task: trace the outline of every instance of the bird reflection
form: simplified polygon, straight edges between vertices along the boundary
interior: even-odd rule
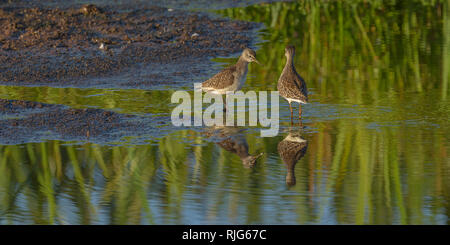
[[[247,168],[251,168],[255,166],[257,159],[263,155],[263,152],[255,155],[249,155],[249,149],[247,141],[244,133],[245,129],[240,128],[236,127],[213,127],[205,130],[204,135],[209,138],[213,138],[217,140],[216,144],[227,151],[239,156],[242,162],[243,166]]]
[[[278,152],[282,160],[286,164],[287,172],[286,179],[286,183],[288,186],[292,186],[296,184],[295,172],[294,171],[296,163],[304,156],[307,150],[308,142],[301,137],[301,132],[290,129],[288,134],[283,140],[279,142],[278,147]]]

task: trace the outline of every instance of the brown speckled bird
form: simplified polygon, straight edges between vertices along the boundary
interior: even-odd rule
[[[295,185],[296,181],[295,175],[294,171],[296,163],[305,155],[307,149],[308,143],[306,140],[301,137],[300,133],[289,132],[289,133],[283,140],[279,142],[277,149],[280,156],[282,160],[286,165],[287,171],[286,180],[286,184],[289,186]]]
[[[285,54],[287,61],[279,79],[277,87],[280,95],[288,101],[291,113],[291,123],[293,118],[293,112],[291,104],[293,102],[299,103],[299,120],[301,120],[302,111],[301,104],[306,104],[308,101],[308,95],[306,84],[302,77],[298,74],[295,68],[294,63],[295,48],[292,46],[287,46],[285,49]]]
[[[247,48],[243,50],[243,51],[239,59],[236,64],[225,69],[215,75],[206,81],[202,83],[202,87],[203,91],[209,92],[217,94],[226,94],[227,91],[236,91],[241,89],[245,82],[248,70],[248,63],[255,62],[260,64],[256,59],[256,53],[251,49]]]

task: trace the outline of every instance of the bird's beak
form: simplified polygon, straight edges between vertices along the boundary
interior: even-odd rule
[[[255,57],[254,62],[255,62],[260,65],[262,64],[257,60],[256,59]]]

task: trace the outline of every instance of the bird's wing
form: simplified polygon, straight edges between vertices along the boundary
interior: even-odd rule
[[[233,84],[235,79],[234,74],[236,70],[236,66],[232,66],[223,70],[204,82],[202,83],[202,87],[205,88],[223,89],[228,87],[232,85]]]
[[[296,85],[299,90],[300,90],[301,94],[302,95],[298,98],[305,102],[308,102],[308,93],[305,81],[303,79],[300,75],[296,73],[295,80]]]
[[[307,91],[306,85],[303,79],[297,74],[292,74],[288,75],[282,75],[279,80],[278,83],[278,89],[281,96],[293,99],[296,99],[304,102],[308,102]]]

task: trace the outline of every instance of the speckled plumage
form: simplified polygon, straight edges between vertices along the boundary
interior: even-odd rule
[[[255,58],[256,54],[253,50],[246,48],[243,52],[236,64],[225,69],[215,75],[202,83],[202,87],[203,91],[216,93],[220,94],[224,94],[228,91],[236,91],[241,89],[245,82],[248,70],[248,64],[253,61],[259,63]]]
[[[308,103],[307,89],[306,84],[301,76],[296,73],[294,66],[286,68],[283,71],[283,73],[279,79],[277,87],[280,95],[281,96],[288,100],[290,99],[294,101],[296,100],[301,101],[300,103]],[[288,72],[284,72],[285,70]]]
[[[235,81],[236,75],[236,69],[237,71],[236,64],[234,65],[229,67],[223,70],[212,77],[206,81],[202,83],[202,87],[206,90],[223,89],[227,88],[231,86],[232,86]]]
[[[289,46],[286,50],[287,61],[285,66],[279,79],[277,87],[280,95],[289,101],[290,104],[290,100],[295,101],[301,103],[308,103],[308,94],[306,84],[302,77],[298,74],[295,68],[294,63],[294,54],[295,50],[290,50],[294,48]]]

